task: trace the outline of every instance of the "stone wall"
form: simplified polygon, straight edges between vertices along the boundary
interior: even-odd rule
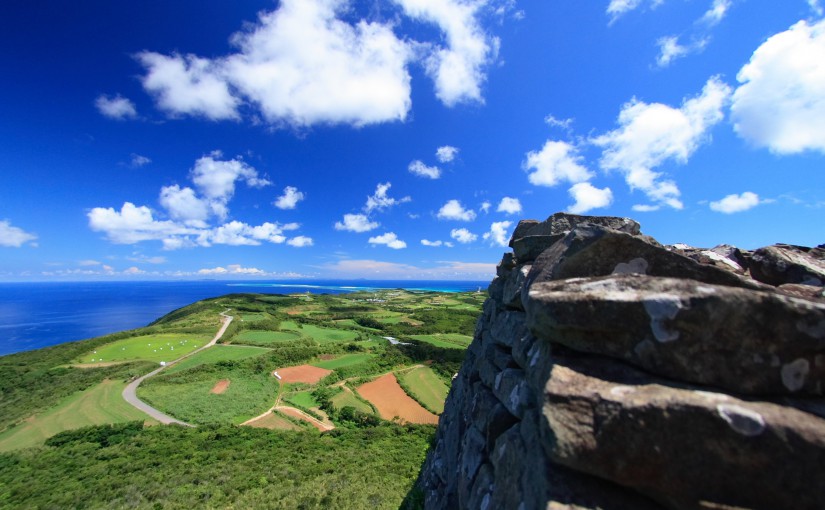
[[[781,245],[748,252],[724,245],[707,251],[682,245],[665,247],[641,233],[639,224],[629,219],[555,214],[545,222],[520,221],[494,279],[465,362],[455,378],[438,429],[436,442],[418,480],[428,509],[596,509],[735,509],[825,509],[825,298],[825,250]]]

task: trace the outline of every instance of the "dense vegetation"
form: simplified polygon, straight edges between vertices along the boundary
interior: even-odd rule
[[[434,427],[386,425],[360,430],[334,431],[330,433],[274,431],[244,427],[208,426],[191,429],[176,427],[152,427],[143,429],[140,422],[124,425],[94,427],[61,433],[48,441],[49,446],[0,455],[0,506],[7,508],[191,508],[354,509],[377,508],[397,509],[411,488],[434,432]]]

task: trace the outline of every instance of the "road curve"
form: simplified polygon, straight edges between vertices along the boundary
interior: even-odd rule
[[[122,394],[124,400],[136,408],[163,424],[175,424],[190,427],[195,426],[172,417],[160,411],[144,402],[137,397],[136,392],[139,385],[146,379],[155,375],[163,370],[167,367],[171,366],[199,352],[215,345],[225,332],[227,328],[234,318],[226,314],[226,312],[220,312],[222,325],[212,340],[202,347],[167,364],[147,374],[136,379],[126,386]]]

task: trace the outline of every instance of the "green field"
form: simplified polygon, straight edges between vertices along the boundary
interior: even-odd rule
[[[371,414],[374,413],[373,409],[354,395],[351,391],[344,390],[331,399],[336,408],[341,409],[348,406],[353,407],[357,410],[362,412]]]
[[[456,349],[466,349],[472,341],[472,337],[465,335],[449,333],[442,334],[420,335],[413,335],[409,338],[428,343],[437,347]]]
[[[439,414],[443,412],[444,404],[449,388],[429,367],[421,367],[398,374],[399,380],[412,392],[411,396],[425,407],[431,410],[435,411]]]
[[[241,322],[254,322],[264,320],[267,318],[267,315],[263,313],[243,313],[240,318]]]
[[[222,361],[241,360],[261,355],[271,350],[262,347],[244,346],[233,346],[215,345],[193,355],[165,370],[164,374],[171,374],[183,371],[199,365],[208,364],[213,364]]]
[[[284,331],[287,330],[295,331],[299,329],[299,324],[293,321],[282,321],[280,324],[280,330]]]
[[[239,424],[264,412],[274,404],[279,386],[277,381],[267,373],[257,373],[241,367],[202,366],[194,369],[167,375],[161,374],[145,381],[138,389],[138,396],[149,404],[170,415],[187,422],[196,424],[215,423]],[[231,382],[227,390],[221,394],[212,394],[211,390],[217,382],[226,378]]]
[[[124,382],[107,380],[89,389],[72,395],[47,411],[32,417],[16,427],[0,434],[0,451],[6,451],[38,445],[55,434],[67,430],[88,426],[148,419],[149,417],[126,402],[121,395],[125,386]]]
[[[315,400],[310,391],[304,391],[300,392],[293,393],[285,397],[285,399],[288,402],[303,408],[310,409],[319,406],[319,403]]]
[[[300,334],[292,331],[268,331],[248,330],[242,332],[235,337],[233,341],[238,342],[259,345],[267,345],[279,343],[291,342],[300,338]]]
[[[354,365],[365,361],[373,357],[373,354],[365,353],[354,353],[352,354],[346,354],[331,360],[326,360],[314,363],[312,363],[313,366],[329,370],[333,370],[347,366]]]
[[[311,337],[314,340],[322,344],[325,343],[352,341],[359,335],[353,331],[328,328],[319,327],[314,325],[305,324],[298,331],[305,336]]]
[[[210,338],[203,335],[181,334],[156,334],[128,338],[98,347],[93,351],[84,355],[79,359],[79,363],[122,362],[140,360],[159,362],[164,361],[171,361],[191,352],[209,342]]]

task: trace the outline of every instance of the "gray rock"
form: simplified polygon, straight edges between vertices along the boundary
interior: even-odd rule
[[[520,220],[515,229],[510,240],[509,245],[511,248],[513,245],[513,241],[521,238],[525,236],[528,231],[540,223],[536,220]]]
[[[825,421],[810,414],[767,402],[745,401],[726,395],[671,384],[606,358],[578,355],[563,356],[556,352],[556,362],[546,386],[543,419],[541,423],[542,445],[553,462],[635,489],[674,509],[725,508],[781,509],[825,509],[825,493],[818,488],[825,477]]]
[[[523,310],[521,297],[526,280],[532,266],[526,264],[518,266],[512,270],[509,276],[505,281],[502,293],[502,302],[505,307],[518,310]]]
[[[593,225],[585,225],[572,231],[561,241],[541,254],[533,264],[524,287],[527,291],[533,283],[572,278],[632,273],[691,279],[705,283],[759,289],[767,287],[722,269],[707,265],[670,251],[639,236],[635,236]],[[527,292],[522,292],[523,305]]]
[[[562,233],[551,235],[531,235],[522,237],[512,241],[512,245],[516,261],[520,264],[528,263],[534,260],[544,251],[565,237],[566,233]]]
[[[515,258],[513,254],[508,252],[504,254],[501,261],[497,266],[497,276],[502,277],[506,277],[515,266]]]
[[[818,256],[821,250],[781,244],[760,248],[753,253],[750,263],[750,272],[752,277],[757,280],[768,284],[777,286],[783,284],[801,284],[821,287],[825,285],[825,260]]]
[[[561,344],[579,351],[600,354],[624,360],[651,372],[662,376],[692,383],[707,384],[745,394],[759,395],[822,394],[825,389],[825,304],[786,296],[773,292],[760,292],[670,278],[658,278],[633,275],[609,276],[532,284],[526,306],[527,325],[537,338]]]

